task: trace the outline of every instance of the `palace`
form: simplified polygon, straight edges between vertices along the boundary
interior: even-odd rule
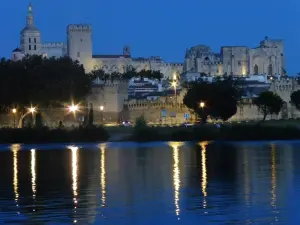
[[[59,42],[42,43],[40,30],[34,24],[33,6],[29,3],[25,27],[20,34],[20,48],[15,49],[12,54],[12,60],[20,60],[26,55],[42,55],[46,57],[58,57],[67,56],[82,63],[87,72],[96,69],[101,69],[108,73],[118,72],[122,73],[129,69],[134,68],[138,71],[143,70],[159,70],[164,74],[164,78],[172,79],[174,74],[181,75],[180,82],[193,81],[200,78],[210,80],[215,76],[231,75],[238,76],[243,76],[248,85],[250,91],[244,99],[237,113],[230,119],[231,121],[258,120],[262,117],[257,107],[253,105],[251,99],[263,91],[270,90],[280,95],[285,103],[281,113],[274,118],[296,118],[300,115],[290,103],[290,94],[300,88],[297,80],[282,76],[286,75],[284,44],[282,40],[273,40],[266,37],[257,48],[251,48],[244,46],[225,46],[221,47],[220,53],[215,53],[208,46],[198,45],[186,50],[186,54],[182,63],[167,63],[159,57],[141,58],[132,57],[130,47],[125,45],[121,54],[111,55],[98,55],[92,53],[92,26],[87,24],[72,24],[67,26],[66,36],[67,43]],[[145,86],[141,83],[122,81],[94,84],[90,93],[85,102],[93,105],[95,109],[95,120],[111,123],[126,119],[133,121],[139,116],[144,115],[148,122],[156,124],[162,122],[162,109],[168,113],[164,118],[164,123],[182,123],[185,119],[184,115],[190,111],[183,104],[185,89],[181,91],[163,95],[161,86],[164,82],[170,84],[167,79],[155,86],[151,85]],[[132,93],[146,91],[154,94],[141,99]],[[57,109],[57,119],[64,121],[64,114]],[[104,110],[99,110],[102,105]],[[54,119],[49,117],[49,122]]]
[[[167,63],[158,56],[152,56],[148,58],[138,57],[132,57],[130,46],[124,46],[122,54],[106,55],[93,54],[92,47],[92,26],[88,24],[68,24],[66,33],[67,43],[57,42],[43,43],[41,37],[41,31],[35,26],[33,8],[29,2],[25,28],[20,32],[20,48],[14,49],[12,57],[15,61],[27,54],[32,55],[36,54],[43,55],[47,57],[55,57],[68,56],[75,60],[77,60],[83,64],[86,71],[88,72],[94,69],[102,69],[108,73],[118,72],[122,73],[129,69],[134,68],[138,71],[143,70],[158,70],[164,74],[164,78],[172,78],[174,73],[178,74],[187,73],[196,73],[210,75],[239,75],[243,76],[252,75],[285,75],[286,71],[285,64],[284,45],[283,40],[273,40],[266,37],[257,48],[251,48],[244,46],[223,46],[218,54],[214,52],[207,46],[203,45],[194,46],[189,49],[187,48],[183,63]]]
[[[267,37],[262,41],[261,41],[259,46],[255,48],[249,48],[245,46],[222,46],[220,53],[214,53],[208,46],[200,45],[187,49],[184,62],[184,72],[196,72],[208,75],[243,75],[241,76],[262,74],[273,75],[285,75],[286,71],[285,64],[284,47],[283,40],[272,40]]]
[[[134,68],[138,71],[145,69],[146,70],[159,70],[163,73],[165,78],[172,77],[174,73],[181,74],[183,70],[183,63],[167,63],[159,57],[155,57],[145,58],[141,57],[135,58],[131,56],[131,51],[129,46],[124,46],[122,54],[108,55],[101,55],[93,54],[92,49],[92,26],[87,24],[72,24],[67,26],[67,43],[57,42],[43,43],[41,37],[41,31],[35,26],[33,8],[29,2],[25,28],[20,32],[20,49],[18,48],[13,51],[12,59],[15,60],[21,59],[25,55],[43,55],[47,57],[55,57],[68,56],[75,60],[77,60],[84,65],[86,72],[88,72],[94,69],[103,69],[106,73],[118,72],[122,73],[129,69]]]

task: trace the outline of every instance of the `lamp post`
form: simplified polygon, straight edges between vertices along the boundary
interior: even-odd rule
[[[177,89],[176,91],[177,85],[177,77],[175,73],[174,72],[172,86],[174,87],[174,91],[175,101],[175,108],[177,108]]]
[[[104,106],[102,105],[100,106],[101,118],[101,123],[103,126],[103,114]]]
[[[79,112],[79,106],[74,104],[73,102],[72,104],[67,107],[69,112],[72,113],[73,113],[75,120],[77,120],[76,113],[78,110]],[[80,121],[79,124],[80,126]]]
[[[200,106],[202,109],[202,111],[205,106],[205,103],[204,102],[200,102]]]
[[[14,129],[16,126],[16,119],[15,121],[16,117],[17,109],[15,108],[13,108],[12,111],[14,118]]]
[[[29,110],[29,111],[32,115],[32,119],[33,125],[35,123],[34,118],[34,113],[36,112],[36,108],[31,106],[28,110]]]
[[[202,100],[199,105],[202,111],[202,115],[203,113],[204,114],[204,110],[205,104]],[[203,118],[201,119],[203,120]],[[204,121],[202,121],[202,122],[203,122]],[[204,116],[204,115],[203,115],[203,116]]]

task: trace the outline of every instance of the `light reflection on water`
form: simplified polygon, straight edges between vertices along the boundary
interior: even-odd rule
[[[297,211],[300,205],[298,199],[300,195],[300,151],[298,154],[300,143],[261,143],[254,145],[245,143],[238,145],[223,145],[204,142],[197,144],[175,142],[161,143],[143,145],[124,143],[122,145],[104,144],[86,147],[78,145],[68,146],[63,149],[43,150],[31,147],[27,150],[18,144],[10,146],[10,151],[0,151],[0,205],[3,210],[0,213],[0,224],[10,224],[34,223],[43,224],[50,223],[69,224],[73,223],[84,224],[219,224],[300,224],[300,216]]]

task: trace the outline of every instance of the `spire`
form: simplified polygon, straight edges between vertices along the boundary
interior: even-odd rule
[[[188,47],[186,50],[185,59],[191,58],[190,57],[190,55]]]
[[[33,26],[34,24],[34,18],[32,6],[31,2],[30,1],[28,6],[27,21],[27,26]]]

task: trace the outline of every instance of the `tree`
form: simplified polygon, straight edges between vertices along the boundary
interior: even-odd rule
[[[89,117],[88,124],[89,126],[93,126],[94,118],[93,108],[93,104],[91,102],[90,104]]]
[[[298,109],[296,110],[300,110],[300,90],[296,90],[298,91],[294,91],[291,95],[290,98],[291,96],[291,103]]]
[[[31,106],[38,106],[38,108],[46,107],[50,105],[55,105],[59,106],[63,103],[70,102],[71,100],[78,101],[85,99],[86,95],[89,93],[91,85],[91,81],[88,76],[86,76],[83,66],[78,61],[74,61],[68,57],[54,58],[45,58],[41,56],[33,55],[35,56],[26,56],[22,61],[0,60],[0,77],[1,81],[0,86],[0,102],[1,108],[5,107],[12,108],[12,107],[17,108],[21,121],[27,113],[27,108]],[[19,122],[20,127],[21,122]]]
[[[44,126],[43,123],[42,114],[41,113],[37,113],[35,116],[35,127],[39,129],[43,127]]]
[[[195,82],[191,84],[185,96],[183,101],[186,106],[193,111],[201,118],[204,124],[209,116],[214,119],[220,119],[226,121],[236,113],[237,109],[237,105],[242,93],[240,88],[233,79],[230,77],[223,80],[219,80],[210,83],[205,81]],[[200,107],[201,102],[205,104]]]
[[[105,73],[105,71],[101,69],[94,69],[96,70],[92,70],[91,72],[87,74],[88,76],[91,80],[91,81],[95,81],[97,79],[104,81],[108,79],[109,75],[110,74]]]
[[[263,91],[265,92],[261,92],[259,96],[253,100],[253,102],[263,114],[263,121],[266,119],[267,115],[274,114],[278,114],[280,111],[283,105],[283,101],[279,95],[270,91]]]

